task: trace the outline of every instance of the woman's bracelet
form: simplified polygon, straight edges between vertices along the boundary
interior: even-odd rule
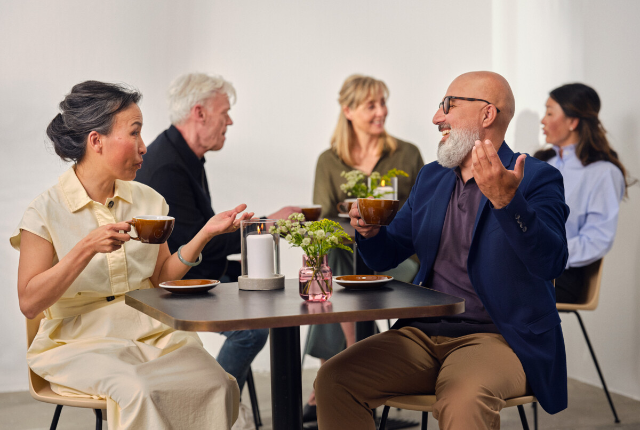
[[[202,261],[202,253],[200,253],[200,254],[195,262],[189,262],[184,259],[181,254],[181,249],[186,245],[181,245],[183,246],[180,246],[177,252],[178,257],[181,262],[186,265],[192,267],[198,266]]]

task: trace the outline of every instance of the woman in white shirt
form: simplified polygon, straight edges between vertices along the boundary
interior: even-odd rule
[[[626,170],[607,140],[606,132],[598,117],[601,105],[599,97],[595,90],[585,84],[573,83],[552,90],[546,104],[546,113],[541,121],[547,143],[553,144],[552,148],[538,151],[534,156],[547,162],[557,168],[563,174],[566,202],[570,209],[570,214],[566,224],[569,258],[565,272],[556,281],[557,302],[574,303],[579,300],[585,283],[583,268],[599,260],[611,249],[616,231],[620,201],[626,194],[626,188],[631,185]]]
[[[176,253],[171,255],[166,242],[159,245],[131,241],[129,220],[138,215],[167,215],[168,207],[162,196],[146,186],[133,181],[146,149],[141,137],[142,115],[137,104],[141,97],[139,93],[123,86],[92,81],[77,84],[60,104],[60,112],[48,126],[47,133],[60,157],[75,164],[61,176],[57,184],[39,196],[30,204],[10,242],[20,253],[18,281],[20,311],[28,318],[45,313],[38,333],[27,353],[29,368],[51,383],[52,389],[60,395],[106,398],[109,429],[229,429],[237,417],[239,393],[237,384],[204,349],[197,334],[177,331],[125,305],[123,298],[127,291],[157,287],[163,281],[179,279],[193,266],[206,243],[217,235],[236,230],[241,220],[251,217],[253,213],[238,214],[247,207],[242,205],[212,217],[202,230]]]

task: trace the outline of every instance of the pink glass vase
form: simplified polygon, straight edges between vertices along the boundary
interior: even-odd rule
[[[299,291],[300,295],[305,301],[316,302],[324,302],[330,299],[333,293],[332,282],[332,273],[327,264],[327,256],[325,255],[320,258],[311,258],[304,254],[303,259],[303,266],[299,272]]]

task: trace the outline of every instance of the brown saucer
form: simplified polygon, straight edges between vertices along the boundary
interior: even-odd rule
[[[218,285],[221,282],[217,280],[197,279],[188,279],[186,280],[169,281],[159,284],[160,287],[174,294],[201,294],[205,293]]]
[[[347,289],[370,289],[382,287],[389,281],[393,280],[393,276],[379,275],[347,275],[341,276],[334,277],[334,281],[339,285]]]

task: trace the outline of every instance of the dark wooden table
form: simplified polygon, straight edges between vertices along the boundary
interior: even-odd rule
[[[407,283],[392,281],[379,288],[371,290],[349,290],[334,284],[334,294],[328,303],[306,303],[299,297],[298,279],[286,279],[284,290],[266,291],[240,291],[235,283],[221,284],[206,294],[198,295],[175,295],[159,288],[128,292],[125,297],[126,304],[178,330],[219,332],[223,331],[270,328],[270,335],[273,430],[302,429],[302,395],[300,341],[299,326],[304,325],[343,322],[371,321],[378,319],[407,318],[454,315],[464,312],[464,300],[459,298]]]

